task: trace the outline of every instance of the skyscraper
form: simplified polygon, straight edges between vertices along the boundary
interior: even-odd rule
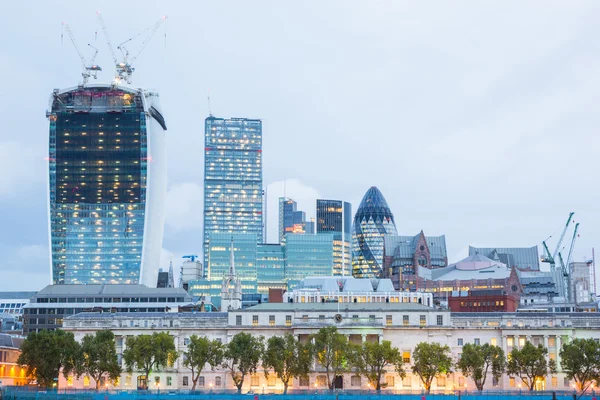
[[[227,119],[210,116],[205,120],[205,154],[204,177],[204,254],[205,268],[211,269],[208,259],[208,242],[211,233],[244,233],[255,234],[259,243],[263,241],[262,188],[262,121],[257,119],[235,118]]]
[[[333,247],[334,257],[334,275],[346,275],[350,274],[351,256],[350,244],[352,220],[351,207],[350,203],[337,200],[317,199],[316,204],[316,233],[333,233],[333,237],[334,243]]]
[[[373,186],[366,192],[356,213],[352,230],[352,273],[355,278],[382,278],[384,246],[384,236],[388,234],[397,235],[397,232],[393,215],[385,199],[379,189]]]
[[[279,242],[282,243],[285,235],[288,233],[306,233],[306,216],[305,212],[297,210],[297,204],[294,200],[280,196],[279,201]]]
[[[49,211],[52,283],[57,284],[137,284],[156,285],[162,244],[166,193],[166,177],[165,120],[161,113],[157,93],[106,84],[95,84],[62,90],[55,89],[50,100],[50,109],[47,113],[50,122],[49,139]]]

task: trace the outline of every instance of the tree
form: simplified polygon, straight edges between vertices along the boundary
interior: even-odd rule
[[[491,369],[492,376],[496,379],[500,378],[506,367],[506,363],[504,351],[499,347],[488,344],[478,345],[469,343],[463,346],[461,357],[457,364],[457,368],[462,371],[464,377],[471,377],[479,391],[483,390],[488,373]]]
[[[556,372],[556,364],[554,360],[546,361],[548,350],[541,345],[535,346],[529,342],[526,342],[522,349],[514,348],[510,353],[507,370],[510,375],[515,375],[520,377],[522,382],[528,387],[530,391],[534,391],[536,381],[540,379],[544,379],[548,374]]]
[[[191,335],[187,351],[183,353],[184,357],[183,366],[191,370],[193,383],[192,390],[195,390],[199,377],[205,365],[209,364],[212,369],[221,364],[223,359],[223,346],[220,341],[214,340],[210,340],[204,336],[200,337],[196,335]]]
[[[176,351],[173,337],[165,332],[156,332],[151,335],[143,335],[128,337],[126,343],[126,349],[122,355],[129,373],[135,368],[145,373],[146,380],[145,389],[148,389],[148,379],[150,374],[154,369],[158,369],[173,366],[174,363],[178,356]]]
[[[357,373],[365,377],[376,390],[379,391],[387,384],[381,382],[382,378],[387,372],[386,368],[393,366],[402,379],[406,374],[404,370],[402,356],[397,348],[391,346],[391,342],[385,340],[380,343],[376,342],[372,343],[368,342],[364,342],[362,346],[358,345],[352,345],[351,348],[350,364]]]
[[[451,373],[452,361],[450,348],[446,345],[443,346],[438,343],[419,342],[413,352],[413,372],[419,376],[427,393],[430,392],[433,379],[437,376]]]
[[[336,327],[331,326],[322,328],[313,336],[314,343],[313,348],[315,359],[324,368],[327,379],[327,383],[329,390],[334,390],[334,381],[332,378],[338,375],[347,369],[347,359],[348,341],[346,336],[339,333]]]
[[[17,362],[21,367],[25,367],[27,376],[36,379],[38,385],[49,388],[53,386],[58,378],[61,370],[65,378],[70,374],[76,370],[78,356],[80,353],[80,346],[75,340],[73,334],[61,330],[49,331],[43,330],[37,333],[31,332],[21,346],[21,353],[18,358]]]
[[[283,336],[274,336],[268,339],[267,344],[262,363],[266,375],[268,378],[269,369],[273,369],[273,371],[279,379],[283,382],[284,388],[284,394],[287,394],[290,379],[301,377],[308,377],[312,357],[309,345],[303,345],[292,335],[288,333]]]
[[[230,373],[239,394],[242,389],[245,377],[250,374],[256,373],[257,368],[264,350],[264,337],[255,337],[249,333],[241,332],[233,337],[226,347],[224,355],[225,361],[223,365]]]
[[[600,383],[600,344],[593,339],[574,339],[569,343],[564,343],[560,351],[561,365],[566,374],[567,378],[574,380],[578,391],[580,391],[580,397],[585,393],[594,382]]]
[[[115,344],[114,335],[112,331],[104,330],[96,331],[95,335],[85,335],[82,340],[81,345],[81,357],[79,361],[78,371],[77,376],[84,374],[88,375],[94,379],[96,383],[96,389],[100,389],[100,381],[102,376],[107,375],[110,380],[114,381],[118,379],[122,371],[118,361]]]

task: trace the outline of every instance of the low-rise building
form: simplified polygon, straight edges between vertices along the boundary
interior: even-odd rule
[[[150,312],[177,312],[179,306],[190,306],[193,298],[184,290],[180,288],[151,288],[144,285],[122,284],[113,284],[111,285],[50,285],[35,294],[29,303],[24,306],[23,323],[23,330],[24,334],[38,331],[42,329],[53,330],[61,327],[65,317],[83,312],[97,311],[106,313],[123,312],[143,313]]]
[[[452,312],[516,312],[519,306],[519,298],[513,295],[508,294],[502,290],[473,290],[471,291],[454,291],[448,299],[448,306]]]
[[[301,341],[306,341],[322,327],[334,326],[352,342],[388,340],[403,354],[407,376],[403,379],[389,370],[384,379],[388,384],[384,392],[405,392],[422,390],[419,378],[411,373],[412,353],[418,342],[436,342],[450,347],[454,361],[458,360],[465,343],[500,345],[506,353],[523,346],[528,341],[536,345],[541,344],[549,349],[549,358],[557,362],[558,372],[537,383],[537,389],[556,390],[569,390],[572,384],[561,369],[559,352],[562,344],[574,338],[593,338],[600,341],[600,315],[596,313],[508,312],[451,313],[448,309],[436,308],[417,303],[362,303],[284,302],[260,304],[251,308],[212,313],[83,313],[65,318],[63,329],[74,333],[77,340],[102,329],[111,329],[116,336],[117,351],[121,360],[127,337],[163,331],[173,336],[177,352],[186,351],[190,335],[198,335],[228,343],[235,334],[242,332],[268,337],[289,333],[294,335]],[[150,378],[150,387],[158,387],[162,390],[175,389],[191,389],[191,372],[183,367],[181,356],[172,368],[153,372]],[[233,389],[234,385],[228,372],[222,369],[207,369],[203,371],[197,390],[214,390]],[[473,382],[457,371],[433,381],[433,392],[449,392],[460,389],[475,390]],[[282,383],[271,376],[267,378],[260,370],[245,380],[243,391],[266,392],[282,392]],[[308,379],[294,379],[290,390],[325,389],[323,369],[314,364]],[[368,389],[366,379],[347,371],[336,378],[336,387],[346,389]],[[489,375],[485,389],[520,390],[518,379],[507,374],[497,381]],[[121,389],[134,389],[144,378],[139,370],[131,374],[123,373],[117,386]],[[79,380],[66,380],[61,376],[59,386],[93,387],[95,382],[85,377]]]
[[[26,372],[25,368],[21,368],[17,363],[17,360],[21,352],[20,347],[23,339],[8,334],[0,333],[0,386],[18,386],[27,384]]]

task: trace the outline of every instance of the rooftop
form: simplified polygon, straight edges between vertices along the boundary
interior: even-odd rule
[[[433,308],[417,303],[263,303],[238,311],[249,312],[272,311],[286,311],[290,312],[297,311],[322,311],[326,312],[345,311],[422,311],[433,310]]]
[[[100,319],[123,318],[142,318],[146,319],[155,318],[167,319],[170,317],[181,319],[192,318],[224,318],[228,316],[227,312],[181,312],[177,313],[157,312],[137,312],[119,313],[84,312],[64,318],[70,320],[88,319],[93,318]]]
[[[0,292],[0,299],[5,300],[29,299],[34,296],[37,292],[33,291],[4,291]]]
[[[105,295],[118,296],[125,295],[129,296],[138,295],[152,295],[156,296],[161,295],[167,296],[169,295],[190,297],[183,288],[153,288],[138,284],[117,284],[111,285],[97,284],[89,284],[87,285],[50,285],[37,292],[36,297],[45,296],[74,296]]]

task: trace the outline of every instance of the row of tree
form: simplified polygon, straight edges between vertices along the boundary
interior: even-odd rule
[[[285,394],[293,378],[307,378],[315,361],[322,367],[329,389],[334,389],[335,377],[345,372],[353,372],[365,377],[375,390],[385,387],[384,376],[393,371],[402,378],[406,377],[405,362],[399,349],[392,346],[391,341],[352,343],[333,326],[320,329],[305,342],[300,342],[294,335],[274,336],[267,339],[244,332],[238,333],[226,344],[201,336],[191,335],[186,351],[178,354],[173,337],[164,332],[128,337],[123,357],[127,371],[141,370],[147,379],[153,371],[172,366],[180,355],[183,366],[191,371],[192,389],[195,389],[204,367],[227,370],[237,388],[241,392],[246,377],[256,373],[261,366],[266,377],[273,374],[282,381]],[[483,390],[488,374],[498,380],[505,373],[519,378],[529,390],[534,390],[538,381],[556,372],[556,362],[548,357],[548,350],[541,345],[535,346],[528,341],[521,349],[515,348],[506,356],[500,347],[491,345],[465,344],[458,362],[454,363],[449,346],[436,343],[420,342],[413,350],[411,372],[419,377],[426,392],[430,391],[434,378],[447,375],[455,368],[473,380],[478,390]],[[31,333],[24,342],[18,363],[27,368],[27,373],[43,386],[52,386],[61,370],[65,377],[87,375],[94,379],[98,388],[102,378],[116,381],[122,372],[117,355],[114,336],[111,331],[99,331],[94,335],[85,335],[80,344],[76,342],[72,333],[60,331]],[[568,343],[564,343],[560,351],[561,365],[568,379],[573,381],[582,395],[594,384],[600,384],[600,344],[592,339],[574,339]]]

